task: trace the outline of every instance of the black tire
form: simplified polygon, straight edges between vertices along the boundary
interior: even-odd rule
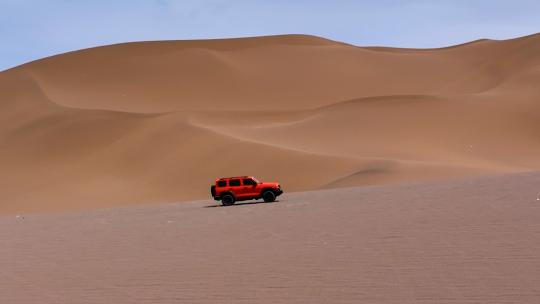
[[[263,198],[265,202],[269,203],[270,202],[274,202],[276,200],[276,196],[274,192],[270,190],[268,190],[263,193],[262,198]]]
[[[235,202],[235,197],[231,194],[225,194],[221,197],[222,205],[225,206],[229,206],[234,204]]]

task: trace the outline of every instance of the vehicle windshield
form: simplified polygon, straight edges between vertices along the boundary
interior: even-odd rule
[[[254,180],[256,184],[259,184],[260,183],[257,179],[253,177],[252,179]]]

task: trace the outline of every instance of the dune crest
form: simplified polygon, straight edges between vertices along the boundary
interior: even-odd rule
[[[480,41],[442,49],[399,49],[355,46],[306,35],[275,36],[231,39],[127,43],[72,52],[35,61],[0,73],[0,181],[3,199],[0,205],[0,213],[59,210],[165,202],[208,197],[208,185],[217,177],[242,174],[258,175],[261,179],[278,180],[290,191],[517,172],[540,169],[540,90],[537,85],[540,75],[540,36],[536,35],[504,41]]]

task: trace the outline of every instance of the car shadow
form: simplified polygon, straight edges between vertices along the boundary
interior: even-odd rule
[[[247,201],[237,202],[234,204],[229,206],[225,206],[219,203],[217,204],[204,206],[203,208],[207,208],[226,207],[233,207],[238,206],[236,207],[243,206],[261,204],[272,204],[280,201],[278,200],[275,201],[271,203],[269,203],[262,201]]]

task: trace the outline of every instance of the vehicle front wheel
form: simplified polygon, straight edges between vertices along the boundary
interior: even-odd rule
[[[235,197],[230,194],[226,194],[221,197],[222,205],[225,206],[229,206],[234,204],[235,202]]]
[[[274,202],[276,198],[276,196],[274,192],[269,190],[267,191],[265,191],[262,196],[265,202]]]

